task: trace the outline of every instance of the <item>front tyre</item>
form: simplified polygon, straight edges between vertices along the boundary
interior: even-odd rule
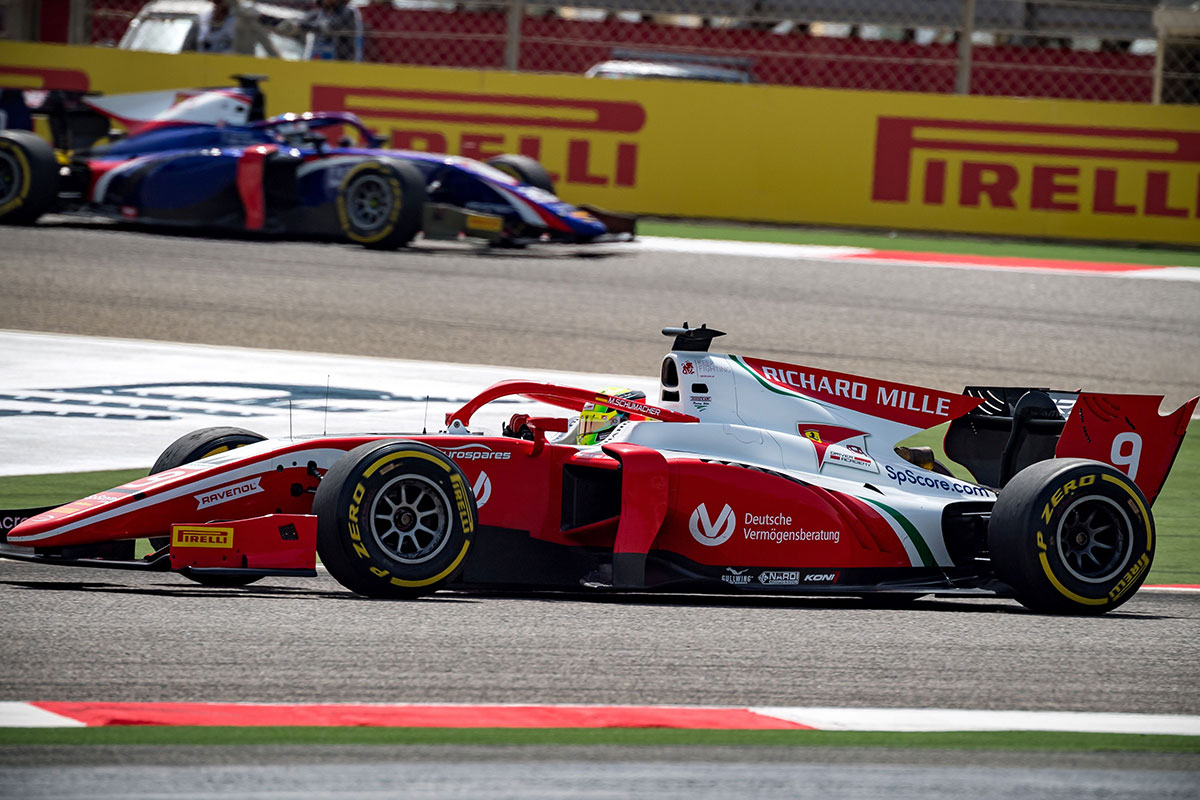
[[[520,154],[504,154],[487,159],[487,164],[509,175],[526,184],[542,190],[551,194],[556,194],[552,178],[544,166],[534,159]]]
[[[1001,492],[993,510],[988,530],[988,549],[998,577],[1015,591],[1016,598],[1029,609],[1048,613],[1094,615],[1110,611],[1128,600],[1144,582],[1152,563],[1155,548],[1153,521],[1146,500],[1137,486],[1125,474],[1106,464],[1084,459],[1053,459],[1033,464],[1017,474]]]
[[[220,426],[196,430],[181,437],[166,448],[151,468],[150,474],[157,474],[204,458],[265,440],[264,436],[242,428],[227,426]],[[248,585],[260,579],[258,576],[185,574],[189,579],[204,586],[217,587],[238,587]],[[157,551],[169,543],[169,537],[155,537],[150,539],[151,546]]]
[[[30,224],[54,205],[58,193],[59,165],[52,147],[34,133],[17,130],[0,130],[0,224]]]
[[[364,596],[380,598],[411,598],[431,593],[449,581],[463,565],[478,521],[475,499],[466,478],[452,460],[439,450],[414,441],[391,441],[367,443],[352,450],[338,460],[322,480],[313,502],[318,525],[317,551],[328,572],[345,587]]]
[[[337,193],[336,206],[339,227],[347,239],[371,249],[394,249],[408,244],[421,229],[426,193],[425,178],[416,167],[406,162],[390,159],[361,161],[344,176]]]

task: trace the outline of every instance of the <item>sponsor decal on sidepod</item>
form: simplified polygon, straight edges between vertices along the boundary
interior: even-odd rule
[[[966,496],[989,498],[996,497],[993,492],[983,487],[963,482],[921,469],[902,468],[898,469],[890,465],[885,465],[887,477],[902,487],[906,484],[949,492]]]
[[[840,543],[840,531],[795,529],[783,527],[792,525],[792,517],[784,514],[759,514],[745,513],[743,539],[750,541],[761,541],[779,544],[786,542],[827,542]],[[707,546],[716,546],[730,540],[737,526],[737,515],[727,503],[715,520],[711,519],[705,504],[701,502],[692,513],[689,519],[689,531],[696,541]]]
[[[788,529],[784,526],[792,526],[792,516],[781,514],[756,515],[747,513],[744,520],[745,528],[743,532],[743,538],[750,541],[765,541],[778,544],[786,542],[827,542],[840,543],[840,531]],[[757,529],[750,526],[763,526]]]
[[[731,507],[726,503],[715,521],[710,518],[705,504],[701,503],[692,513],[689,519],[689,530],[694,539],[701,544],[708,546],[714,546],[722,544],[728,540],[732,535],[736,526],[736,515]]]
[[[720,577],[722,581],[732,585],[747,585],[753,580],[753,576],[749,575],[747,569],[738,570],[733,568],[726,568],[726,573]]]

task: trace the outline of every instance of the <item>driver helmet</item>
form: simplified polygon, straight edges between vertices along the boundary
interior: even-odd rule
[[[578,445],[595,445],[607,438],[617,426],[631,418],[630,412],[614,409],[599,403],[589,403],[584,405],[579,418],[577,440]],[[646,398],[645,392],[621,387],[610,387],[601,390],[602,394],[643,402]]]

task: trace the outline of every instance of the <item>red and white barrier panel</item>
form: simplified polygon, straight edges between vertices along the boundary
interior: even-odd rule
[[[644,728],[733,730],[803,730],[919,732],[960,731],[1046,731],[1200,736],[1200,716],[1078,712],[996,711],[939,709],[860,709],[800,707],[765,707],[743,708],[686,706],[351,704],[151,703],[56,702],[0,702],[0,727],[189,726],[344,726],[367,727],[464,728]]]

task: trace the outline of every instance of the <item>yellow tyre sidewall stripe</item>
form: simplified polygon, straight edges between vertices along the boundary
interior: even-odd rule
[[[1053,572],[1045,551],[1037,553],[1043,570],[1048,579],[1058,592],[1065,597],[1075,602],[1086,605],[1097,606],[1110,604],[1110,599],[1107,595],[1103,598],[1091,598],[1080,595],[1067,588]],[[1143,502],[1126,482],[1110,474],[1102,473],[1100,477],[1104,480],[1117,486],[1127,493],[1136,504],[1147,529],[1146,552],[1151,552],[1153,544],[1153,522],[1147,511]],[[1043,535],[1039,531],[1038,541],[1043,542]]]

